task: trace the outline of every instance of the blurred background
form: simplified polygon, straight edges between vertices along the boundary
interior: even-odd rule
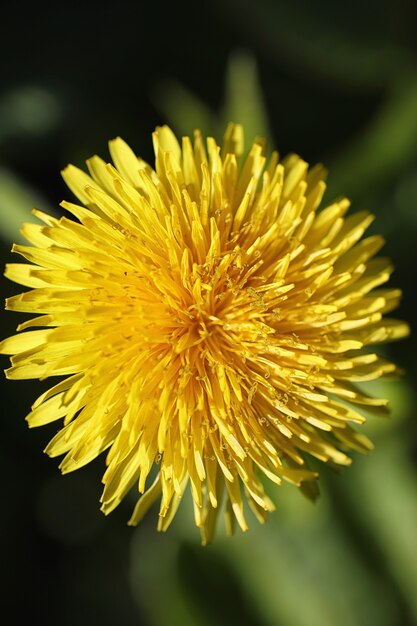
[[[24,6],[9,2],[2,10],[0,49],[0,216],[1,262],[16,261],[8,251],[34,206],[58,214],[61,199],[72,199],[58,172],[69,162],[81,166],[92,153],[108,158],[107,140],[120,135],[143,157],[152,163],[151,133],[156,125],[169,122],[177,133],[191,133],[196,126],[220,139],[228,119],[245,124],[249,140],[265,133],[282,155],[295,150],[311,163],[322,162],[330,169],[328,200],[345,193],[353,200],[353,209],[370,209],[377,217],[373,230],[386,238],[385,252],[397,266],[391,284],[404,289],[403,305],[396,315],[413,325],[415,314],[417,207],[417,6],[413,0],[363,0],[356,2],[293,0],[213,0],[207,3],[71,2],[48,3],[41,0]],[[388,420],[371,417],[364,427],[377,446],[370,456],[354,455],[353,466],[339,475],[321,467],[321,499],[313,506],[292,487],[269,490],[278,508],[263,528],[254,519],[249,532],[227,540],[221,523],[215,544],[202,549],[186,501],[167,535],[157,535],[155,508],[136,530],[126,526],[135,498],[126,501],[107,519],[98,510],[104,457],[75,474],[60,477],[56,461],[41,453],[58,426],[28,431],[24,418],[45,383],[1,381],[2,417],[0,465],[3,478],[1,524],[1,620],[6,626],[26,619],[47,625],[194,626],[408,626],[417,623],[417,447],[415,409],[416,335],[383,351],[407,371],[400,381],[370,384],[367,389],[390,399],[393,416]],[[1,337],[12,335],[19,320],[17,314],[1,312]],[[21,288],[1,278],[1,298],[20,292]]]

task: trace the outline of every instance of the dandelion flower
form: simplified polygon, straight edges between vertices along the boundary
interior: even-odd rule
[[[367,346],[407,336],[407,324],[383,316],[399,304],[400,290],[382,287],[393,269],[387,258],[374,258],[384,242],[380,236],[361,237],[374,218],[364,211],[345,216],[350,203],[344,197],[318,210],[326,186],[323,166],[311,167],[294,153],[281,160],[275,152],[267,163],[263,141],[256,141],[244,158],[242,127],[229,124],[221,147],[210,136],[205,143],[200,132],[179,142],[168,127],[158,128],[154,135],[155,170],[136,155],[120,137],[109,143],[114,166],[95,156],[87,162],[90,175],[70,165],[63,172],[64,179],[81,204],[61,203],[71,217],[55,218],[35,210],[43,225],[25,224],[22,232],[32,246],[16,245],[12,248],[30,263],[6,265],[6,277],[32,289],[7,300],[7,309],[38,315],[17,327],[22,333],[3,340],[0,351],[11,356],[10,379],[61,377],[59,382],[36,400],[26,420],[32,428],[63,418],[63,426],[45,449],[51,457],[65,455],[59,466],[64,473],[79,469],[107,450],[102,509],[107,515],[135,485],[140,495],[129,523],[136,525],[155,501],[160,500],[158,530],[167,531],[189,483],[193,500],[195,523],[201,529],[203,544],[211,541],[219,509],[224,505],[227,531],[232,532],[235,520],[246,531],[246,501],[261,523],[275,506],[266,493],[263,475],[278,485],[284,478],[314,498],[317,474],[308,469],[309,454],[336,467],[350,465],[349,450],[368,451],[372,443],[351,426],[365,422],[359,409],[385,413],[387,401],[367,396],[355,383],[395,373],[396,366],[369,350]]]

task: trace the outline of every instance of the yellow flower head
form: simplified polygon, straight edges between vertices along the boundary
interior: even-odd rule
[[[65,473],[81,468],[107,449],[102,510],[109,514],[135,485],[141,495],[129,523],[137,524],[155,500],[160,499],[158,530],[166,531],[190,482],[196,524],[201,530],[204,544],[212,539],[217,514],[224,500],[227,529],[231,532],[235,518],[243,530],[247,529],[242,494],[261,523],[275,507],[263,488],[263,474],[277,484],[288,479],[314,498],[316,474],[306,467],[308,454],[336,466],[349,465],[348,450],[368,451],[371,442],[349,424],[365,422],[356,407],[385,412],[387,401],[368,397],[354,384],[394,372],[396,367],[364,347],[406,336],[407,324],[382,316],[399,305],[400,291],[380,288],[388,279],[393,266],[386,258],[373,258],[384,242],[380,236],[361,237],[373,218],[364,211],[345,217],[350,202],[343,198],[318,211],[325,187],[323,167],[311,167],[295,154],[280,161],[275,152],[267,164],[262,141],[256,141],[243,159],[243,129],[231,123],[221,146],[195,132],[194,142],[185,136],[180,145],[168,126],[154,132],[155,170],[138,157],[119,137],[109,143],[114,166],[96,156],[88,161],[90,176],[70,165],[62,175],[82,204],[61,203],[74,218],[56,219],[39,211],[33,212],[45,225],[25,224],[22,232],[32,246],[15,245],[12,249],[27,259],[29,264],[8,264],[5,276],[32,289],[7,300],[7,309],[39,315],[20,325],[17,330],[39,327],[3,340],[0,352],[12,355],[8,379],[63,377],[61,381],[38,398],[26,420],[34,427],[63,418],[65,424],[45,449],[50,456],[65,455],[59,468]]]

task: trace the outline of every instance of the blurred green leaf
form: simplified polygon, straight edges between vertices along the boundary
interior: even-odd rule
[[[413,410],[415,403],[415,394],[407,379],[401,378],[394,380],[389,380],[383,378],[376,380],[363,383],[358,383],[358,387],[362,389],[366,393],[373,397],[388,399],[388,404],[389,412],[386,417],[377,417],[372,412],[367,412],[365,406],[360,412],[367,418],[367,422],[361,427],[367,435],[372,439],[381,437],[384,438],[390,437],[392,432],[403,428]]]
[[[266,108],[264,101],[262,87],[259,80],[258,72],[255,58],[250,52],[240,51],[234,53],[230,58],[226,74],[225,99],[221,116],[223,129],[231,121],[242,124],[245,132],[246,148],[250,145],[256,137],[272,139]]]
[[[210,548],[204,549],[199,545],[194,544],[190,541],[186,541],[180,547],[178,563],[178,573],[182,586],[182,591],[195,616],[195,623],[202,625],[228,626],[232,624],[239,624],[239,626],[263,626],[263,622],[252,597],[245,593],[242,583],[241,572],[237,572],[227,561],[222,551],[214,550]],[[210,590],[209,595],[206,590]]]
[[[394,209],[398,215],[399,219],[403,222],[403,228],[411,228],[415,233],[415,229],[417,226],[417,166],[415,166],[411,172],[407,172],[404,176],[399,179],[394,194]]]
[[[37,221],[31,214],[31,210],[36,207],[53,213],[46,200],[36,191],[5,168],[0,168],[0,236],[6,241],[11,243],[16,242],[26,242],[20,233],[20,229],[23,223],[29,221]]]
[[[393,599],[388,592],[381,597],[379,584],[366,569],[366,564],[353,549],[350,538],[344,534],[324,494],[315,506],[301,497],[293,487],[285,486],[276,490],[276,501],[278,508],[264,527],[253,526],[246,536],[239,536],[221,546],[231,566],[241,573],[242,584],[253,599],[263,619],[272,626],[281,623],[287,626],[366,626],[373,624],[392,626],[395,622],[396,609]]]
[[[357,459],[352,471],[352,480],[344,482],[351,506],[355,507],[362,523],[375,540],[399,586],[404,594],[417,622],[417,599],[416,592],[417,570],[417,534],[416,530],[417,512],[417,481],[415,469],[410,459],[409,441],[404,431],[392,434],[384,440],[380,440],[368,459]]]
[[[196,615],[210,616],[211,611],[204,612],[204,602],[200,602],[198,597],[192,597],[192,589],[178,583],[178,576],[175,572],[175,562],[179,560],[181,542],[194,543],[194,552],[199,554],[199,564],[194,566],[194,575],[198,578],[198,570],[210,570],[214,561],[225,562],[225,569],[230,571],[240,591],[236,594],[245,597],[260,623],[270,626],[368,626],[372,624],[391,626],[396,623],[397,612],[394,598],[388,587],[381,596],[381,582],[367,567],[367,558],[352,543],[352,538],[345,533],[325,492],[315,505],[303,498],[293,486],[285,485],[274,489],[273,495],[278,510],[270,516],[268,523],[262,526],[248,516],[250,530],[244,534],[238,531],[235,537],[226,539],[221,518],[216,539],[210,547],[204,548],[199,545],[199,534],[192,524],[192,511],[187,496],[184,509],[180,507],[177,523],[170,529],[172,545],[177,545],[173,554],[173,547],[162,538],[165,547],[159,546],[157,537],[154,544],[156,550],[153,556],[142,540],[136,545],[132,554],[136,564],[132,569],[134,587],[140,591],[141,599],[154,613],[152,623],[159,626],[171,626],[174,622],[162,613],[152,599],[156,592],[151,590],[160,571],[148,561],[153,558],[164,563],[164,574],[158,585],[159,593],[165,594],[165,585],[170,585],[168,596],[175,591],[176,601],[180,603],[178,623],[194,614],[194,623],[216,626],[222,622],[214,618],[210,621],[196,619]],[[149,566],[152,571],[145,584],[142,579],[148,575]],[[202,586],[203,581],[195,580],[195,586]],[[208,591],[214,587],[210,584],[204,584]]]
[[[5,93],[0,100],[0,142],[10,137],[24,135],[41,135],[49,131],[57,125],[61,119],[62,115],[62,110],[57,97],[47,90],[37,86],[24,85],[14,90]]]
[[[233,54],[230,58],[226,73],[224,102],[221,113],[218,117],[194,94],[179,82],[172,80],[162,82],[154,89],[153,98],[157,107],[179,135],[189,135],[195,128],[199,128],[206,135],[212,135],[220,141],[229,121],[242,124],[245,131],[246,146],[250,145],[257,136],[271,138],[267,112],[264,102],[255,59],[249,52],[240,51]]]
[[[195,626],[194,616],[185,598],[181,588],[177,571],[177,565],[180,546],[178,539],[174,534],[152,536],[152,541],[142,527],[136,531],[132,539],[130,561],[130,583],[133,594],[141,610],[147,614],[149,626]],[[209,624],[201,624],[201,626],[209,626]]]
[[[217,126],[215,115],[210,110],[199,98],[177,80],[171,79],[159,83],[153,92],[152,96],[156,106],[178,135],[183,136],[189,136],[194,129],[200,129],[204,134],[215,135]]]
[[[379,88],[398,77],[399,72],[413,65],[413,59],[406,49],[395,41],[388,41],[384,31],[371,37],[367,28],[361,30],[360,23],[366,4],[357,8],[357,18],[356,23],[344,18],[344,8],[331,2],[322,7],[315,3],[290,0],[260,0],[256,3],[245,0],[217,0],[216,4],[222,16],[227,15],[245,33],[249,33],[256,42],[276,65],[292,68],[296,71],[310,72],[343,85],[342,87]],[[355,14],[355,6],[346,5],[345,11]]]
[[[394,178],[409,161],[417,155],[417,74],[412,74],[397,84],[393,89],[377,115],[365,131],[361,134],[348,146],[335,157],[331,167],[328,195],[337,194],[341,192],[357,196],[374,188],[390,179]]]

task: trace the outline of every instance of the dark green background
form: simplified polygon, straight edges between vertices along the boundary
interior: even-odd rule
[[[135,3],[37,2],[3,6],[0,30],[0,199],[2,263],[12,259],[9,250],[32,206],[59,212],[59,201],[71,198],[58,173],[69,162],[79,165],[95,152],[107,158],[107,140],[121,134],[145,159],[152,161],[151,133],[155,126],[168,121],[178,133],[192,132],[196,123],[219,136],[227,118],[246,123],[250,135],[266,133],[282,154],[295,150],[311,163],[322,161],[330,168],[328,200],[342,192],[353,199],[353,209],[370,209],[377,218],[372,230],[386,236],[385,252],[397,266],[391,283],[404,289],[404,301],[398,314],[413,327],[415,311],[417,196],[417,3],[367,0],[347,3],[330,1],[215,0],[209,3]],[[2,381],[1,402],[1,623],[9,625],[28,618],[32,624],[59,625],[240,626],[406,626],[417,623],[417,501],[415,399],[416,337],[410,339],[383,349],[408,372],[401,381],[375,384],[368,388],[391,399],[392,420],[370,419],[364,429],[374,440],[377,448],[368,458],[355,455],[353,467],[337,475],[322,467],[321,498],[315,505],[305,502],[293,487],[270,490],[278,508],[264,528],[253,520],[248,534],[226,539],[222,527],[215,545],[201,549],[187,501],[168,535],[156,535],[156,510],[135,530],[126,526],[134,500],[125,502],[107,519],[99,511],[100,479],[105,461],[101,458],[76,474],[60,477],[56,462],[41,453],[57,426],[29,431],[23,418],[46,383]],[[14,313],[1,313],[1,336],[12,334],[19,319]],[[19,287],[1,279],[1,296],[19,292]]]

